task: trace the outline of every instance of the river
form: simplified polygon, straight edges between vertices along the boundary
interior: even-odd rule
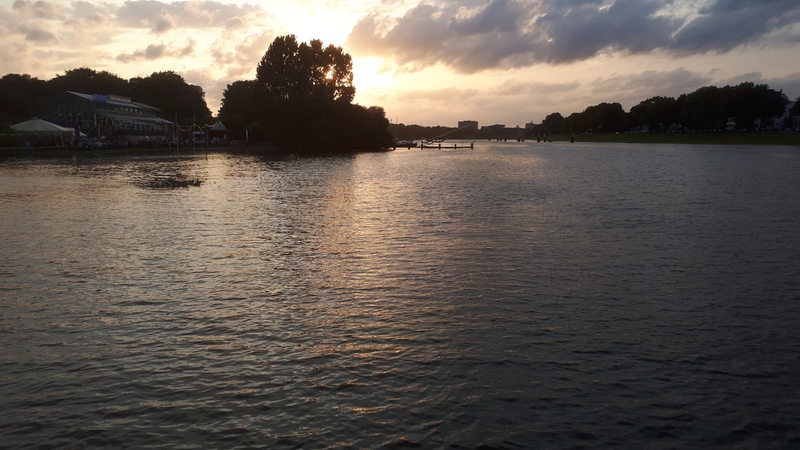
[[[0,448],[737,448],[791,448],[800,442],[800,148],[777,147],[477,142],[474,149],[407,150],[336,157],[270,159],[253,155],[223,154],[88,158],[75,165],[67,160],[6,160],[0,167]],[[167,177],[200,180],[200,186],[166,188],[152,182]]]

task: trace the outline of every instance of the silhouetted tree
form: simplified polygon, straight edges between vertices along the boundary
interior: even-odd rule
[[[676,99],[669,97],[656,96],[643,101],[630,109],[629,116],[630,120],[633,125],[647,127],[653,132],[662,132],[667,130],[669,126],[678,122],[678,117],[680,109],[680,105]]]
[[[577,132],[583,132],[590,128],[586,125],[586,121],[584,118],[584,114],[576,112],[571,114],[564,119],[564,131],[572,133]]]
[[[50,96],[50,90],[48,89],[47,82],[30,76],[26,74],[8,74],[0,78],[0,122],[11,124],[19,121],[26,120],[34,116],[41,111],[41,103]]]
[[[189,124],[195,123],[202,124],[210,122],[211,118],[211,113],[205,101],[205,93],[201,87],[187,83],[182,76],[172,71],[154,72],[150,76],[142,78],[138,77],[130,80],[130,96],[136,101],[159,108],[162,115],[173,121],[176,115],[180,123]]]
[[[770,89],[767,85],[761,84],[757,85],[751,82],[745,82],[733,87],[726,87],[722,89],[722,95],[723,109],[728,115],[736,120],[737,126],[750,130],[755,128],[757,120],[764,124],[766,119],[783,114],[785,105],[790,101],[781,92]]]
[[[586,109],[583,114],[585,122],[584,126],[591,130],[603,132],[618,132],[627,129],[627,116],[620,103],[604,103],[606,102],[591,106]]]
[[[128,81],[116,75],[106,71],[98,71],[88,68],[69,69],[63,74],[55,77],[48,82],[49,86],[56,95],[69,91],[91,94],[95,93],[102,94],[108,94],[129,95],[129,88]]]
[[[698,89],[691,93],[681,95],[678,99],[681,108],[679,116],[681,123],[691,130],[723,129],[727,120],[727,116],[723,110],[720,98],[720,89],[715,86],[706,86]]]
[[[276,98],[289,101],[311,100],[322,101],[336,101],[351,102],[355,94],[355,89],[353,85],[352,60],[349,54],[344,53],[341,48],[330,45],[324,48],[320,40],[313,40],[308,43],[298,43],[294,35],[287,35],[275,39],[259,63],[256,72],[256,79],[263,84],[268,94]]]
[[[751,130],[755,127],[756,119],[766,119],[783,113],[783,109],[788,100],[781,92],[772,90],[765,85],[756,85],[750,82],[745,82],[733,87],[727,86],[720,88],[713,86],[703,87],[689,94],[682,95],[678,100],[681,109],[680,116],[682,122],[690,129],[723,129],[729,117],[734,119],[738,128]]]
[[[263,128],[260,121],[264,118],[263,109],[267,101],[265,88],[257,80],[248,80],[244,81],[236,81],[228,85],[223,94],[222,102],[219,112],[219,118],[229,129],[238,130],[244,135],[245,130],[253,130],[250,137],[255,141],[263,141],[266,137],[257,133]]]
[[[224,96],[220,116],[246,126],[255,124],[252,130],[254,134],[280,146],[292,147],[298,150],[363,150],[389,146],[391,142],[384,111],[380,108],[365,108],[351,103],[355,94],[353,83],[352,58],[340,48],[330,45],[326,47],[318,40],[300,44],[292,34],[275,38],[257,66],[255,82],[238,82],[228,86]]]
[[[562,133],[566,131],[565,128],[566,122],[564,118],[561,114],[556,112],[557,113],[552,113],[545,117],[541,125],[542,125],[538,131],[539,133],[550,134]]]

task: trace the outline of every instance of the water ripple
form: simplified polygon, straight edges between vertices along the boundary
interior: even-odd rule
[[[77,168],[48,162],[0,163],[0,338],[0,438],[11,448],[325,448],[329,447],[386,448],[789,448],[800,445],[798,319],[800,204],[793,200],[800,187],[796,149],[663,146],[648,149],[621,145],[495,143],[477,145],[475,151],[403,152],[269,162],[246,154],[96,160]],[[172,174],[203,182],[188,189],[148,189],[147,181]]]

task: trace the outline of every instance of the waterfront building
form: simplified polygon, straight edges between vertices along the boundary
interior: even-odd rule
[[[127,97],[116,95],[88,94],[71,91],[48,101],[41,117],[51,122],[64,126],[78,129],[92,139],[105,141],[112,145],[148,145],[163,144],[167,142],[173,131],[173,122],[159,116],[159,109],[146,104],[134,101]]]

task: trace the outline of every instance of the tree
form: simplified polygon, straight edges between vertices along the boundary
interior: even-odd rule
[[[313,40],[309,43],[298,43],[294,35],[287,35],[275,39],[261,60],[257,68],[257,81],[263,85],[269,95],[279,99],[290,101],[312,100],[321,101],[342,101],[350,104],[355,94],[355,89],[353,85],[352,60],[349,54],[344,53],[341,48],[330,45],[323,49],[321,41]]]
[[[657,132],[663,132],[670,126],[678,122],[678,115],[680,110],[680,106],[676,98],[656,96],[643,101],[630,109],[629,116],[633,124],[640,126],[649,128],[650,131]]]
[[[729,117],[733,117],[739,127],[750,130],[756,127],[757,120],[763,125],[767,119],[784,114],[785,105],[789,102],[784,93],[770,89],[767,85],[761,84],[757,85],[751,82],[745,82],[733,87],[726,86],[722,91],[722,96],[723,109]]]
[[[614,132],[623,131],[626,127],[627,116],[620,103],[605,103],[605,102],[587,108],[583,113],[583,121],[584,131],[592,130],[602,132]]]
[[[56,95],[61,94],[67,91],[74,91],[89,94],[108,94],[129,95],[129,88],[128,81],[116,75],[106,71],[98,71],[88,68],[69,69],[63,74],[55,77],[48,82],[49,86]]]
[[[252,131],[258,136],[274,144],[308,151],[331,150],[341,151],[374,149],[391,146],[391,136],[388,132],[389,123],[382,108],[367,108],[351,104],[355,94],[353,83],[352,58],[340,48],[330,45],[325,48],[320,40],[313,40],[308,43],[299,43],[293,34],[274,39],[258,65],[254,82],[240,82],[228,85],[219,115],[237,120],[241,124],[258,124]]]
[[[723,109],[720,99],[720,89],[714,85],[700,88],[689,94],[683,94],[678,99],[681,108],[679,115],[682,124],[691,130],[701,130],[724,129],[728,117]]]
[[[546,134],[550,134],[563,133],[565,126],[565,119],[560,113],[556,112],[550,114],[543,120],[540,132]]]
[[[240,130],[259,129],[263,118],[262,109],[266,103],[266,92],[261,84],[254,80],[248,80],[246,81],[235,81],[234,83],[228,84],[223,94],[222,104],[219,111],[219,119],[230,129]],[[252,137],[257,140],[261,140],[266,137],[257,135]]]
[[[26,74],[8,74],[0,78],[0,121],[4,122],[11,123],[28,119],[36,115],[41,109],[41,104],[49,95],[49,91],[47,87],[47,82],[30,76]]]
[[[153,72],[150,76],[144,78],[138,77],[130,80],[130,96],[137,101],[159,108],[164,117],[172,118],[176,115],[179,122],[187,124],[198,123],[202,124],[211,121],[211,113],[205,101],[205,93],[201,87],[187,83],[182,76],[172,71]]]

